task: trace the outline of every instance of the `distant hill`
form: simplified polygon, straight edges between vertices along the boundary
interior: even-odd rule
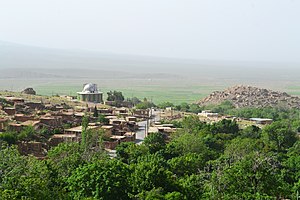
[[[217,91],[212,93],[208,96],[197,103],[200,105],[219,104],[225,101],[231,101],[236,108],[249,107],[254,107],[258,108],[263,107],[270,107],[281,106],[289,108],[300,108],[300,97],[292,96],[284,92],[278,92],[266,89],[249,86],[238,85],[238,86],[231,87],[223,91]]]

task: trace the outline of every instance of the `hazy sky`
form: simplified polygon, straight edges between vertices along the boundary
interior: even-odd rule
[[[156,56],[216,60],[268,61],[279,62],[300,62],[300,0],[0,0],[0,40],[32,45],[58,48],[95,50],[105,52],[148,55]]]

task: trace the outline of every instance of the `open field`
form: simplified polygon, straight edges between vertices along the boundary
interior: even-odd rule
[[[192,103],[208,95],[213,91],[222,90],[235,84],[230,82],[216,83],[215,81],[209,82],[203,82],[192,80],[186,80],[178,79],[172,79],[101,79],[68,79],[64,80],[58,79],[46,79],[34,80],[26,79],[22,80],[18,79],[17,80],[11,79],[0,79],[0,90],[20,91],[27,87],[33,87],[39,95],[46,95],[51,96],[56,94],[63,95],[76,95],[76,92],[81,91],[84,83],[92,82],[98,84],[98,88],[104,93],[104,98],[106,98],[106,92],[112,90],[122,91],[126,98],[137,97],[141,99],[146,98],[156,103],[167,101],[177,104],[184,102]],[[268,88],[279,91],[284,91],[293,95],[300,95],[300,86],[296,83],[280,83],[278,82],[273,84],[269,82],[268,84],[264,83],[258,84],[259,87]]]
[[[126,98],[135,96],[141,99],[145,97],[152,100],[156,103],[164,101],[169,101],[177,104],[183,102],[193,102],[198,100],[216,90],[222,90],[228,87],[236,85],[249,85],[279,91],[284,91],[293,95],[300,95],[300,83],[299,78],[300,68],[298,63],[274,63],[238,61],[192,60],[131,55],[113,54],[76,50],[62,50],[6,43],[0,42],[0,90],[21,91],[28,87],[34,88],[38,94],[51,96],[55,94],[76,95],[77,92],[82,90],[82,85],[89,82],[96,83],[101,91],[104,92],[104,99],[106,96],[106,92],[110,90],[118,90],[123,92]]]
[[[122,91],[125,97],[126,98],[137,97],[141,99],[146,98],[156,103],[167,101],[177,104],[183,102],[187,102],[191,103],[196,101],[204,97],[213,91],[218,90],[224,89],[226,86],[213,86],[198,84],[184,84],[176,83],[176,81],[166,81],[162,80],[158,81],[142,80],[123,80],[119,79],[117,80],[89,80],[90,82],[97,83],[99,88],[104,94],[104,98],[106,98],[106,92],[111,90],[115,90]],[[10,84],[6,83],[7,84],[2,83],[5,81],[0,80],[1,90],[6,90],[20,91],[26,87],[33,87],[39,95],[49,95],[49,96],[58,94],[61,95],[76,95],[76,91],[77,92],[82,90],[82,84],[88,81],[82,80],[69,80],[61,81],[57,80],[37,81],[24,80],[22,81],[10,81]]]

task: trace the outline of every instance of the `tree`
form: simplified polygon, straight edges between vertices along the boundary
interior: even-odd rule
[[[299,140],[290,148],[289,149],[287,153],[287,158],[283,163],[284,169],[282,170],[284,178],[286,185],[287,190],[286,193],[288,194],[287,196],[292,199],[292,196],[295,196],[298,190],[299,193],[300,189],[300,140]]]
[[[201,107],[200,109],[199,105],[195,104],[191,104],[189,107],[189,112],[196,113],[196,114],[201,112]]]
[[[45,163],[40,161],[35,158],[31,157],[27,157],[21,156],[15,146],[11,146],[9,147],[3,147],[0,151],[0,190],[0,199],[42,199],[49,200],[53,198],[56,198],[55,194],[51,190],[50,174]]]
[[[164,148],[166,144],[165,141],[164,136],[160,133],[151,133],[151,134],[147,136],[144,140],[144,145],[149,148],[149,152],[152,153],[154,153]]]
[[[181,193],[185,196],[185,199],[193,199],[197,200],[198,199],[206,199],[208,198],[204,198],[205,184],[206,181],[205,178],[204,174],[195,173],[189,176],[187,175],[183,177],[178,181],[181,189],[180,188]]]
[[[180,111],[186,112],[189,111],[190,107],[188,103],[184,102],[180,104]]]
[[[196,153],[188,153],[182,156],[175,157],[167,161],[170,167],[170,170],[179,177],[195,174],[197,173],[204,168],[205,161],[206,161],[203,157],[203,156]]]
[[[143,192],[152,190],[154,188],[163,188],[165,192],[173,191],[174,189],[174,183],[171,177],[172,173],[168,170],[167,164],[163,157],[157,154],[148,154],[150,155],[143,156],[139,158],[137,163],[135,164],[131,164],[131,169],[132,167],[133,171],[131,174],[130,182],[133,188],[133,192],[134,194],[138,194]]]
[[[261,137],[261,132],[262,132],[260,128],[254,125],[250,125],[252,126],[247,126],[246,128],[241,131],[241,137],[246,138],[250,138],[257,139]]]
[[[82,156],[83,150],[80,144],[78,143],[61,143],[56,147],[51,149],[48,153],[48,158],[47,163],[53,174],[53,178],[57,184],[57,185],[61,185],[62,183],[63,187],[67,179],[75,169],[86,162],[83,158]]]
[[[186,155],[190,153],[195,153],[202,157],[206,161],[209,157],[210,153],[208,147],[204,144],[203,139],[200,134],[190,134],[186,133],[184,134],[183,134],[178,137],[174,138],[168,143],[167,147],[167,151],[172,153],[174,157],[175,156],[182,156]]]
[[[123,102],[125,98],[124,97],[122,93],[123,92],[117,91],[109,91],[108,93],[107,91],[108,98],[107,96],[107,101],[113,101],[117,103]]]
[[[192,115],[187,117],[186,117],[183,119],[181,125],[182,123],[183,132],[186,133],[198,133],[202,130],[208,129],[210,127],[206,125],[206,123],[200,121],[198,116]]]
[[[88,116],[84,115],[82,119],[82,125],[81,123],[82,129],[81,138],[81,142],[82,146],[86,146],[86,139],[88,130],[89,118]]]
[[[135,108],[138,109],[146,109],[150,108],[155,107],[155,104],[151,102],[147,101],[146,101],[136,104]]]
[[[20,133],[18,136],[18,140],[31,140],[31,139],[35,134],[36,133],[33,126],[26,126]]]
[[[257,152],[253,152],[242,159],[230,165],[223,164],[215,166],[215,170],[213,171],[210,184],[210,196],[213,196],[217,199],[229,199],[261,199],[278,198],[282,193],[282,180],[280,177],[280,172],[279,170],[280,164],[276,157],[271,155],[267,155]]]
[[[239,127],[235,120],[230,120],[224,119],[220,121],[212,124],[210,127],[211,132],[216,134],[217,133],[222,133],[233,134],[237,134],[239,131]]]
[[[290,126],[286,123],[279,121],[275,122],[273,122],[273,123],[267,126],[262,130],[266,144],[267,144],[272,148],[278,151],[278,152],[286,149],[292,146],[297,141],[296,134],[294,131],[292,131]]]
[[[121,144],[116,147],[117,158],[121,160],[123,162],[129,164],[133,163],[137,163],[139,158],[149,154],[149,148],[142,144],[143,145],[136,145],[135,143],[131,142],[122,142]]]
[[[113,159],[109,159],[105,160],[101,160],[90,163],[82,166],[76,169],[68,179],[68,188],[70,192],[70,196],[74,199],[92,198],[96,199],[111,200],[111,199],[122,200],[129,199],[128,195],[130,188],[127,177],[129,176],[129,170],[127,165],[117,160]]]
[[[129,164],[130,152],[130,148],[128,147],[135,146],[135,143],[131,142],[123,142],[121,143],[116,147],[116,151],[117,157],[119,160],[128,164]]]
[[[264,146],[262,141],[248,138],[242,138],[238,137],[230,141],[229,145],[228,143],[224,151],[224,158],[225,156],[228,160],[229,165],[230,164],[238,161],[242,159],[250,154],[254,152],[261,152]]]
[[[159,104],[158,103],[158,107],[161,109],[166,109],[168,107],[174,107],[174,104],[170,102],[163,102]]]
[[[93,117],[97,118],[99,116],[98,111],[96,106],[95,104],[94,110]]]
[[[127,100],[133,104],[133,106],[134,106],[142,102],[141,100],[136,97],[133,97],[130,99]]]
[[[17,140],[17,133],[12,131],[7,131],[1,134],[0,135],[0,140],[2,140],[6,142],[10,145],[15,144]]]
[[[98,116],[98,120],[97,121],[103,124],[108,124],[109,123],[109,119],[106,118],[105,115],[101,114]]]

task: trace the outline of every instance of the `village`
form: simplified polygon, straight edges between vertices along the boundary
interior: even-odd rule
[[[177,111],[170,107],[163,109],[150,108],[144,109],[136,109],[132,103],[124,100],[120,101],[116,101],[116,99],[107,99],[113,101],[103,101],[103,93],[98,91],[96,84],[89,83],[84,85],[82,92],[78,92],[78,98],[70,96],[61,96],[54,100],[49,100],[33,98],[36,94],[32,88],[24,89],[22,97],[18,97],[11,95],[2,96],[0,104],[1,115],[0,122],[0,134],[4,134],[8,131],[20,136],[14,142],[17,144],[19,152],[24,155],[32,155],[41,159],[46,158],[48,150],[63,142],[80,142],[83,130],[82,125],[83,116],[88,116],[89,121],[87,129],[90,130],[103,132],[103,142],[105,150],[114,155],[114,150],[119,143],[124,142],[133,142],[140,144],[148,134],[159,132],[167,137],[178,129],[172,124],[172,120],[178,120],[189,115],[196,115],[192,113]],[[208,110],[205,110],[197,115],[200,120],[209,123],[218,121],[224,119],[236,120],[241,122],[241,126],[251,125],[255,124],[259,126],[272,123],[272,119],[266,119],[254,118],[245,121],[245,119],[239,119],[229,116],[221,116]],[[161,123],[166,121],[170,123]]]

